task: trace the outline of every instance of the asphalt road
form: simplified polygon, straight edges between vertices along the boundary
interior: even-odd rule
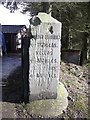
[[[14,74],[14,72],[17,68],[17,67],[21,66],[21,56],[17,54],[10,54],[6,55],[2,57],[0,57],[0,118],[15,118],[17,117],[15,107],[15,103],[11,102],[8,101],[7,103],[6,97],[2,102],[2,98],[7,96],[10,97],[12,97],[11,94],[10,94],[7,86],[5,86],[5,81],[9,79],[7,79],[13,72]],[[3,90],[3,95],[2,93]],[[3,97],[1,96],[4,95]],[[14,95],[13,97],[15,97]],[[11,98],[7,98],[9,99]],[[11,90],[12,92],[12,89]]]
[[[1,75],[0,73],[0,79],[6,79],[13,71],[14,73],[14,71],[17,67],[21,65],[21,59],[20,55],[15,54],[13,55],[7,55],[2,57],[2,62],[0,62],[0,68],[2,68],[2,70],[0,70]],[[2,71],[2,72],[1,73],[1,71]]]

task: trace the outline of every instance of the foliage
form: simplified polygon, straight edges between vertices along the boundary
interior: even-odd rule
[[[90,16],[89,18],[90,14],[90,2],[52,2],[54,3],[49,3],[49,5],[52,5],[52,16],[57,19],[57,20],[62,22],[62,40],[61,38],[62,46],[62,50],[63,48],[66,49],[81,49],[79,50],[84,51],[85,48],[85,52],[82,53],[85,54],[81,56],[85,59],[86,59],[87,53],[88,51],[88,58],[90,58]],[[39,2],[40,3],[27,3],[27,7],[23,10],[26,11],[30,11],[31,15],[32,13],[34,14],[38,14],[38,12],[43,11],[43,7],[47,7],[48,9],[48,7],[47,3],[43,4]],[[86,34],[87,32],[87,36]]]
[[[40,12],[42,9],[41,3],[35,2],[27,2],[23,10],[24,13],[28,11],[29,11],[31,15],[35,15],[39,13],[37,12]]]
[[[63,3],[64,2],[60,3],[55,3],[53,4],[53,8],[54,8],[52,12],[53,12],[53,16],[64,24],[65,22],[69,24],[69,41],[72,42],[69,47],[75,48],[79,49],[82,44],[81,38],[82,36],[82,32],[85,32],[86,30],[86,25],[89,25],[90,27],[90,22],[88,21],[90,21],[89,14],[89,7],[88,3],[77,3],[73,2],[72,4],[72,2],[68,3],[69,2]],[[90,29],[89,27],[88,31],[89,33]],[[72,43],[72,47],[71,45]]]

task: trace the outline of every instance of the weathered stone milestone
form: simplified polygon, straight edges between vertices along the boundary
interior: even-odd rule
[[[33,25],[31,29],[32,35],[35,37],[30,40],[29,55],[29,99],[32,100],[39,99],[56,98],[57,96],[57,86],[59,78],[60,66],[60,53],[61,41],[60,43],[61,37],[61,23],[56,20],[49,15],[45,13],[39,13],[37,17],[39,18],[41,22],[40,25],[34,26]]]

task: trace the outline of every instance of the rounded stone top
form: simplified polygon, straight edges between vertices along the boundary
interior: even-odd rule
[[[42,23],[56,23],[61,24],[61,22],[60,22],[54,18],[49,14],[43,12],[39,12],[41,13],[38,13],[37,17],[41,20]]]

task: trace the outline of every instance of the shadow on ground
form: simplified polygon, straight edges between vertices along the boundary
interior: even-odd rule
[[[6,79],[3,80],[2,93],[2,101],[5,102],[17,103],[21,103],[22,101],[22,73],[21,66],[19,67],[5,80]]]

